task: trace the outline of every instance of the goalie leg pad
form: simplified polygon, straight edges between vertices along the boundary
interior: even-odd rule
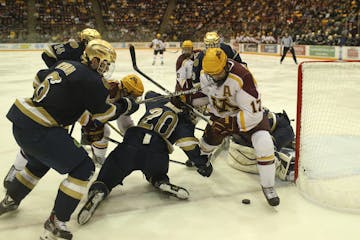
[[[294,181],[294,168],[295,164],[294,151],[291,149],[284,149],[280,152],[276,152],[277,161],[276,162],[276,174],[281,180],[286,181]]]
[[[236,169],[249,173],[257,174],[258,172],[256,157],[255,152],[253,148],[241,145],[238,144],[231,140],[227,158],[229,165]]]

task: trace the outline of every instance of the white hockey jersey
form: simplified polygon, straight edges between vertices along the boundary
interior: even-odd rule
[[[263,110],[261,104],[261,96],[257,89],[257,84],[251,73],[241,64],[229,59],[228,62],[231,66],[227,78],[221,86],[217,86],[217,85],[210,76],[201,71],[200,80],[201,88],[203,93],[208,96],[209,102],[209,112],[210,112],[219,117],[225,118],[230,116],[237,118],[237,121],[240,131],[245,132],[250,130],[260,123],[263,118]]]
[[[165,45],[163,41],[159,39],[155,38],[156,39],[153,39],[150,45],[150,47],[151,47],[155,50],[163,50],[165,49]]]

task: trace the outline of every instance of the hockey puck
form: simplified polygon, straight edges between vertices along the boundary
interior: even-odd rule
[[[244,204],[250,204],[251,200],[250,202],[250,199],[243,199],[242,202]]]

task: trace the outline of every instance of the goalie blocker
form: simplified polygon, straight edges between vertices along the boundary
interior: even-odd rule
[[[290,121],[285,111],[281,113],[274,113],[266,110],[271,128],[271,133],[276,149],[275,154],[276,174],[279,179],[286,181],[294,181],[295,150],[290,147],[294,140],[294,133],[290,123]],[[256,157],[254,150],[251,144],[238,135],[235,135],[231,138],[227,161],[229,165],[236,169],[249,173],[257,174],[258,173]]]

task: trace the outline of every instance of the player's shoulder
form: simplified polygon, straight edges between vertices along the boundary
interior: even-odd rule
[[[232,57],[233,54],[234,56],[234,49],[229,45],[225,43],[220,43],[220,48],[225,52],[228,57]]]
[[[194,61],[188,58],[187,57],[185,54],[181,54],[177,59],[176,64],[176,69],[178,70],[185,62],[189,61],[193,62],[191,61]]]
[[[71,60],[63,60],[55,64],[54,68],[62,70],[66,76],[72,79],[76,79],[77,81],[86,83],[97,82],[102,82],[98,80],[100,79],[101,81],[101,76],[95,71],[91,69],[86,65],[80,62]]]
[[[80,47],[80,45],[77,41],[73,40],[70,40],[65,44],[71,48],[75,49]]]
[[[228,78],[239,84],[241,86],[243,85],[243,81],[250,75],[251,77],[251,73],[249,72],[247,68],[246,68],[241,64],[235,61],[235,60],[230,59],[229,58],[228,63],[230,66],[230,68]]]

